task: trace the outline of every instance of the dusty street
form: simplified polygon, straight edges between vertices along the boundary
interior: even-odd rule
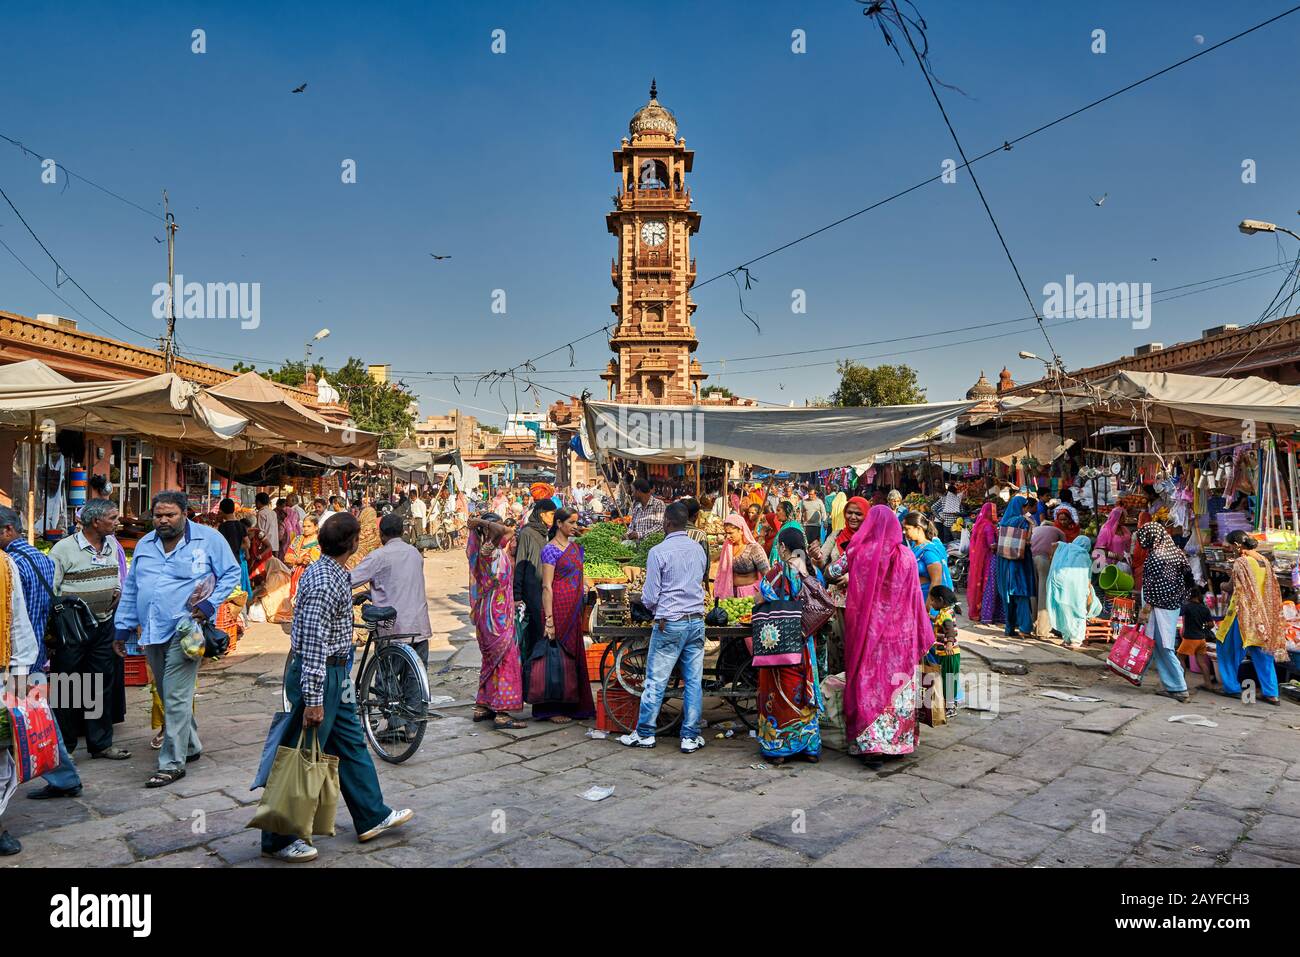
[[[358,845],[343,807],[336,837],[315,839],[322,853],[312,867],[457,865],[729,865],[1150,866],[1300,866],[1300,708],[1244,704],[1201,692],[1186,706],[1105,675],[1096,656],[963,633],[964,668],[984,674],[997,693],[996,713],[967,711],[946,727],[924,731],[920,752],[875,774],[845,755],[828,751],[818,766],[764,767],[751,738],[715,739],[720,723],[734,716],[715,699],[706,700],[708,746],[693,756],[680,755],[672,738],[650,752],[587,737],[588,725],[531,724],[524,731],[500,732],[468,720],[477,680],[477,649],[467,619],[464,557],[454,552],[426,556],[426,578],[436,634],[431,672],[432,693],[455,698],[430,725],[420,752],[402,766],[377,762],[387,803],[416,809],[413,823],[371,844]],[[25,849],[4,866],[290,866],[259,857],[258,834],[245,828],[259,793],[248,790],[271,713],[277,706],[287,636],[280,626],[255,624],[234,655],[202,670],[196,708],[206,750],[181,782],[162,790],[143,789],[152,767],[147,689],[129,689],[129,716],[115,742],[135,752],[128,762],[92,761],[76,752],[86,790],[78,798],[36,802],[17,794],[4,821]],[[593,784],[614,785],[613,796],[594,804],[579,796]],[[1213,728],[1169,721],[1177,714],[1200,714],[1218,724]],[[1098,697],[1100,702],[1073,702],[1045,695],[1052,692]]]

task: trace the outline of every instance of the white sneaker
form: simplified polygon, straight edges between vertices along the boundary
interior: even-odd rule
[[[359,842],[366,842],[380,835],[386,831],[401,825],[412,819],[413,811],[409,809],[393,810],[384,820],[374,827],[359,835]]]
[[[296,839],[292,843],[277,851],[272,852],[263,850],[263,855],[282,861],[293,862],[307,862],[316,859],[319,850],[302,839]]]
[[[635,730],[631,733],[620,736],[619,742],[625,746],[643,748],[651,748],[655,747],[656,741],[654,735],[643,739]]]
[[[705,739],[698,735],[693,737],[681,739],[680,749],[682,753],[693,753],[705,746]]]

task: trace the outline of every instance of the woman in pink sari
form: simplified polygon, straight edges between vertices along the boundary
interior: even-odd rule
[[[1124,508],[1116,506],[1110,512],[1105,523],[1099,533],[1092,554],[1095,559],[1100,559],[1103,565],[1116,564],[1129,561],[1131,546],[1131,534],[1123,525],[1126,515]]]
[[[714,587],[714,597],[719,598],[750,597],[759,595],[763,575],[768,571],[770,563],[768,557],[756,540],[744,518],[733,511],[724,521],[727,539],[721,548],[718,561],[718,569]]]
[[[967,615],[973,621],[981,620],[981,610],[987,577],[992,574],[993,559],[995,555],[997,515],[994,503],[990,501],[984,504],[972,528],[969,547],[967,581]]]
[[[917,708],[921,700],[916,669],[934,642],[933,631],[920,589],[915,556],[905,542],[900,523],[891,507],[874,505],[855,535],[849,551],[845,647],[845,682],[843,709],[850,754],[862,755],[869,768],[880,768],[884,757],[913,753],[918,740]]]
[[[480,519],[470,519],[466,550],[469,566],[469,588],[471,600],[471,618],[474,623],[482,660],[477,697],[473,713],[474,722],[492,719],[495,727],[502,729],[518,729],[526,726],[508,712],[521,709],[523,704],[521,664],[515,637],[515,603],[513,597],[514,564],[511,553],[514,542],[514,530],[499,523],[494,513]]]

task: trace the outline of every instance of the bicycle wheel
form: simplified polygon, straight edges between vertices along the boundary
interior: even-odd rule
[[[747,663],[736,670],[728,689],[728,698],[740,721],[751,731],[758,728],[758,708],[757,671],[752,664]]]
[[[632,639],[621,643],[615,657],[613,675],[624,690],[638,697],[642,694],[646,675],[649,637]],[[656,723],[656,734],[667,734],[678,726],[682,719],[682,681],[675,668],[668,681]]]
[[[449,550],[451,546],[450,537],[446,531],[439,531],[434,536],[435,547],[439,550]]]
[[[367,741],[380,758],[390,763],[402,763],[417,751],[426,729],[428,704],[422,693],[416,665],[402,647],[390,645],[381,649],[367,665],[361,677],[358,705],[359,714]]]

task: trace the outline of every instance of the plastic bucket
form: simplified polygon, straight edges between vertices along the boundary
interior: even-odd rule
[[[1113,593],[1127,593],[1132,591],[1134,584],[1133,576],[1116,565],[1108,565],[1102,570],[1099,580],[1099,586],[1102,591]]]

